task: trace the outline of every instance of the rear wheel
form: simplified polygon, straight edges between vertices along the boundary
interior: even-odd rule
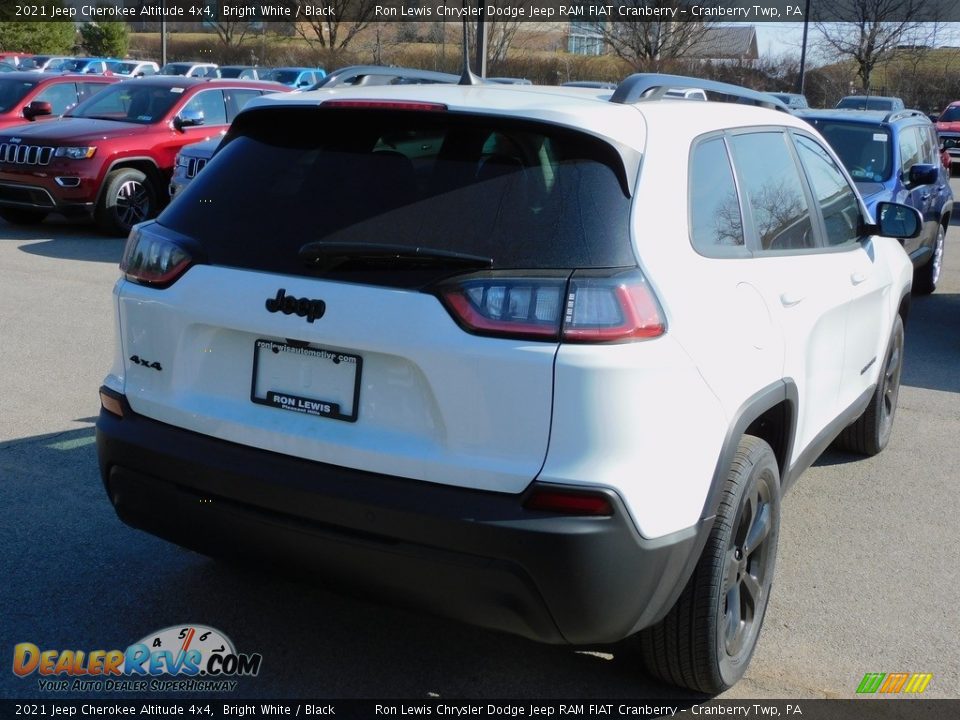
[[[105,188],[96,210],[96,222],[103,231],[112,235],[123,236],[128,234],[133,225],[153,217],[157,210],[156,192],[150,179],[146,174],[134,168],[124,168],[110,172],[105,181]]]
[[[775,455],[767,442],[752,436],[744,436],[741,440],[727,478],[713,528],[696,569],[676,604],[660,623],[641,632],[639,642],[644,664],[649,672],[663,681],[704,693],[716,694],[732,686],[743,676],[756,646],[772,587],[779,530],[780,506],[780,479]]]
[[[841,433],[836,442],[839,448],[870,456],[878,454],[886,447],[892,432],[893,423],[897,407],[902,367],[904,343],[904,327],[901,317],[897,315],[876,389],[870,404],[861,416]]]
[[[924,295],[932,293],[936,288],[941,273],[945,240],[945,228],[940,224],[934,246],[932,255],[922,267],[916,269],[914,274],[913,293],[917,295]]]
[[[0,211],[0,216],[6,221],[11,224],[18,225],[33,225],[42,222],[46,217],[48,213],[44,211],[40,211],[17,208],[2,208]]]

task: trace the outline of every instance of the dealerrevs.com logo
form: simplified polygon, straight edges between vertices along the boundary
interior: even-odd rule
[[[225,634],[211,627],[193,624],[169,627],[149,635],[124,649],[101,650],[43,649],[28,641],[15,645],[13,655],[13,673],[22,678],[36,676],[41,691],[99,691],[180,691],[189,692],[212,691],[235,691],[238,684],[237,677],[255,677],[259,672],[263,657],[258,653],[238,653],[232,642]]]

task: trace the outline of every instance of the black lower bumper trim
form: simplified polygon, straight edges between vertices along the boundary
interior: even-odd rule
[[[331,589],[363,590],[378,599],[551,643],[597,644],[617,641],[658,620],[669,610],[687,580],[710,526],[705,524],[653,541],[640,537],[617,493],[608,493],[615,511],[612,517],[572,517],[525,510],[520,495],[476,491],[358,471],[255,449],[173,427],[136,414],[123,398],[123,419],[102,410],[97,425],[98,453],[104,484],[120,518],[126,523],[205,554],[238,556],[291,567],[325,583]]]

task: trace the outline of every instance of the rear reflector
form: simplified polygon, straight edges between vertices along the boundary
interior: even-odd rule
[[[328,108],[369,109],[417,111],[442,112],[448,110],[447,105],[440,103],[381,100],[358,100],[336,99],[322,102],[323,107]]]
[[[541,487],[534,490],[524,503],[525,509],[565,515],[582,516],[613,516],[613,508],[607,496],[598,492],[566,490],[554,488],[545,488]]]
[[[108,412],[122,418],[123,416],[123,407],[121,401],[117,398],[101,389],[99,394],[102,408]]]

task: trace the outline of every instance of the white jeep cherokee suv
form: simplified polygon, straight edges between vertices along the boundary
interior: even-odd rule
[[[897,239],[920,231],[917,211],[887,203],[870,219],[846,172],[816,130],[750,90],[682,77],[636,75],[610,90],[516,86],[404,86],[324,90],[254,101],[238,117],[210,165],[161,216],[130,233],[114,293],[119,347],[103,386],[96,438],[106,491],[122,521],[192,549],[291,564],[338,588],[345,585],[462,620],[552,643],[605,644],[631,637],[649,671],[669,682],[712,694],[740,679],[755,647],[772,585],[782,494],[833,440],[870,455],[886,446],[895,412],[912,270]],[[695,87],[740,101],[692,104],[663,97],[671,87]]]

